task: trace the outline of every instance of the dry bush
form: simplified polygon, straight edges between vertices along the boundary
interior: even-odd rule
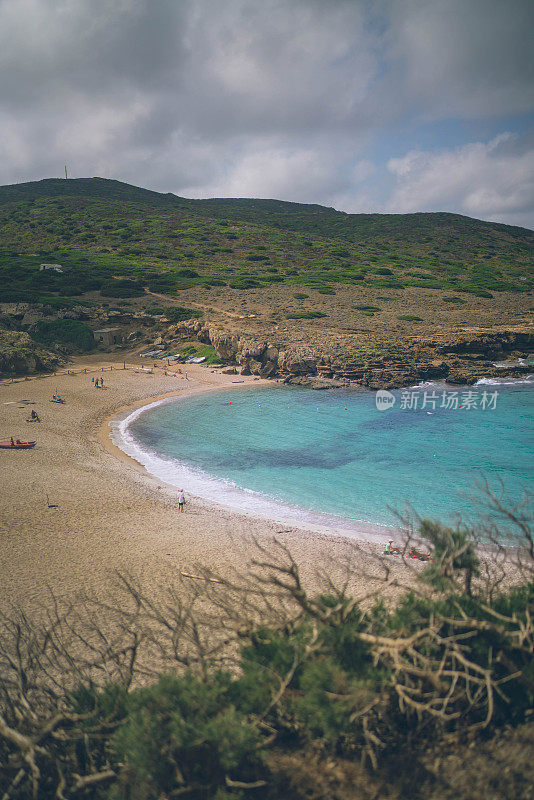
[[[343,782],[351,770],[371,767],[379,773],[369,782],[369,798],[380,784],[380,773],[394,761],[431,745],[526,721],[534,690],[532,663],[534,644],[532,587],[534,551],[526,501],[514,506],[485,485],[485,499],[492,513],[476,527],[460,523],[452,530],[405,513],[398,557],[378,555],[370,562],[368,547],[362,560],[357,542],[333,581],[329,568],[318,570],[315,593],[308,591],[290,549],[278,540],[256,544],[256,556],[246,568],[218,575],[197,565],[158,595],[130,575],[116,575],[113,604],[85,596],[66,606],[52,599],[41,620],[29,619],[20,609],[0,615],[0,786],[2,799],[104,797],[107,785],[116,785],[117,797],[155,797],[148,783],[144,794],[133,764],[117,748],[132,722],[128,698],[142,697],[143,688],[157,685],[161,675],[193,675],[200,692],[224,672],[238,714],[233,727],[248,726],[251,744],[238,774],[218,769],[219,798],[253,791],[256,797],[271,798],[291,760],[333,764],[331,778],[345,763]],[[192,783],[174,755],[172,796],[215,797],[214,785]],[[366,563],[365,591],[354,598],[349,590],[355,567]],[[391,609],[382,600],[392,588],[404,592],[402,600]],[[259,756],[276,746],[279,759]],[[316,782],[313,796],[319,797],[321,781]],[[420,561],[421,554],[432,554],[432,560]]]

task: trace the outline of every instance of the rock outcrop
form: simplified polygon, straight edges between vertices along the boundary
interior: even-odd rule
[[[460,355],[476,355],[482,358],[496,360],[513,351],[528,352],[534,351],[534,332],[528,331],[504,331],[502,332],[471,336],[465,336],[456,342],[442,344],[439,349],[441,353],[452,353]]]
[[[290,376],[285,379],[284,383],[292,385],[298,385],[316,390],[323,390],[337,388],[341,388],[347,385],[348,382],[340,381],[330,378],[324,378],[313,376],[306,376],[300,375],[298,376]]]
[[[0,331],[0,376],[5,377],[19,376],[33,373],[54,371],[61,362],[60,356],[45,349],[36,344],[26,332]]]
[[[194,335],[202,341],[211,343],[223,361],[239,365],[243,374],[265,377],[282,377],[285,382],[319,388],[356,384],[375,390],[407,386],[426,381],[445,381],[455,384],[470,385],[483,376],[519,377],[534,368],[515,364],[509,367],[495,366],[493,359],[504,358],[507,354],[524,355],[534,350],[534,335],[528,332],[512,331],[471,336],[459,336],[453,341],[415,340],[406,344],[403,356],[396,355],[394,349],[390,355],[385,347],[385,354],[352,362],[339,356],[304,345],[283,342],[279,334],[276,342],[213,329],[195,320],[182,325],[182,334]]]

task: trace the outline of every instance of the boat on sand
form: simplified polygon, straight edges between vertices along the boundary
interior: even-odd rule
[[[0,449],[29,449],[34,447],[36,443],[35,441],[22,442],[18,440],[15,441],[11,440],[6,441],[0,441]]]

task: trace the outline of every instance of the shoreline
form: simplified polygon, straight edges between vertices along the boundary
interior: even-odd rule
[[[309,510],[303,507],[281,502],[259,492],[228,484],[224,480],[201,471],[200,479],[204,484],[204,492],[198,492],[190,488],[187,493],[202,502],[212,504],[218,508],[261,520],[270,520],[280,525],[290,525],[303,530],[341,536],[361,542],[374,542],[397,531],[396,526],[379,523],[364,522],[332,514]],[[143,455],[149,459],[149,454],[136,446],[139,451],[139,457],[128,452],[128,443],[119,428],[122,421],[129,418],[131,412],[139,411],[139,415],[162,404],[177,402],[195,395],[223,392],[233,389],[237,391],[245,387],[212,385],[207,384],[176,395],[166,395],[152,400],[147,404],[137,404],[119,411],[108,419],[101,427],[99,434],[103,446],[111,450],[120,458],[124,458],[146,474],[163,483],[178,495],[178,483],[171,481],[149,469],[142,459]],[[182,468],[186,474],[179,483],[185,487],[188,483],[188,474],[192,469],[185,463],[178,462],[178,468]],[[248,508],[243,502],[248,496],[255,497],[261,508]],[[227,494],[226,502],[209,496],[210,489]],[[273,385],[268,381],[263,381],[258,385],[263,386]],[[166,460],[157,453],[157,457],[163,464]],[[123,448],[115,439],[122,439]],[[235,503],[228,498],[228,494],[234,497]]]
[[[123,460],[127,463],[134,466],[142,473],[158,479],[148,471],[144,465],[128,454],[113,441],[110,431],[111,426],[118,416],[127,412],[132,411],[160,403],[166,400],[170,402],[179,400],[193,395],[214,392],[219,390],[224,391],[231,389],[231,385],[223,388],[215,384],[208,384],[202,386],[192,387],[184,392],[173,392],[164,394],[158,397],[154,397],[147,403],[145,399],[129,404],[117,409],[109,416],[104,421],[99,427],[97,434],[100,444],[117,458]],[[261,386],[268,384],[268,381],[264,380],[259,382]],[[236,389],[239,387],[232,387]]]
[[[142,401],[120,409],[105,421],[100,432],[101,442],[119,457],[133,464],[144,473],[160,481],[176,493],[182,485],[188,493],[202,502],[211,503],[218,509],[224,509],[260,519],[274,521],[281,525],[287,524],[303,530],[320,531],[328,535],[338,535],[373,543],[398,534],[400,525],[396,522],[368,521],[336,513],[309,509],[304,505],[293,504],[264,494],[261,488],[247,489],[223,478],[212,475],[208,470],[192,467],[178,456],[164,455],[156,449],[146,448],[129,433],[128,427],[137,417],[161,404],[174,403],[192,396],[202,394],[214,394],[234,389],[261,387],[276,388],[280,384],[267,379],[252,384],[250,380],[222,384],[211,380],[209,375],[204,374],[200,385],[178,392],[150,398],[150,402]],[[480,384],[506,387],[532,384],[532,380],[503,378],[499,381],[487,379]],[[430,388],[442,390],[446,385],[441,381],[427,381],[403,390],[411,392]],[[464,391],[478,389],[474,387],[461,387]],[[137,414],[130,420],[129,415],[137,410]]]
[[[290,548],[307,582],[317,586],[315,572],[326,561],[333,576],[343,574],[346,563],[357,558],[361,566],[350,578],[355,592],[365,589],[361,548],[367,544],[339,533],[262,518],[193,497],[184,514],[177,514],[176,491],[121,451],[110,439],[108,421],[120,413],[162,399],[185,396],[183,381],[160,374],[142,374],[120,368],[104,374],[111,391],[95,391],[88,373],[44,376],[35,381],[3,385],[0,389],[0,435],[37,439],[37,446],[31,451],[3,451],[2,488],[0,500],[0,609],[12,605],[40,609],[54,598],[71,599],[84,590],[108,601],[114,595],[113,574],[119,571],[142,575],[155,586],[166,586],[181,570],[203,565],[215,571],[243,567],[257,554],[256,542],[271,543],[274,537]],[[188,368],[192,386],[187,388],[187,394],[261,384],[251,376],[244,384],[232,385],[230,376],[209,372],[207,367]],[[23,421],[34,407],[43,422],[31,426]],[[66,399],[66,405],[50,404],[49,399],[58,390]],[[75,368],[106,363],[87,358],[77,360]]]

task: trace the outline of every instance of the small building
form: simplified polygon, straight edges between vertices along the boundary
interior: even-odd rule
[[[122,328],[118,327],[109,327],[94,331],[94,335],[97,342],[106,346],[120,344],[124,341],[124,332]]]
[[[52,263],[41,263],[40,266],[40,271],[45,271],[50,270],[54,271],[58,273],[63,273],[64,271],[61,265],[60,264]]]

